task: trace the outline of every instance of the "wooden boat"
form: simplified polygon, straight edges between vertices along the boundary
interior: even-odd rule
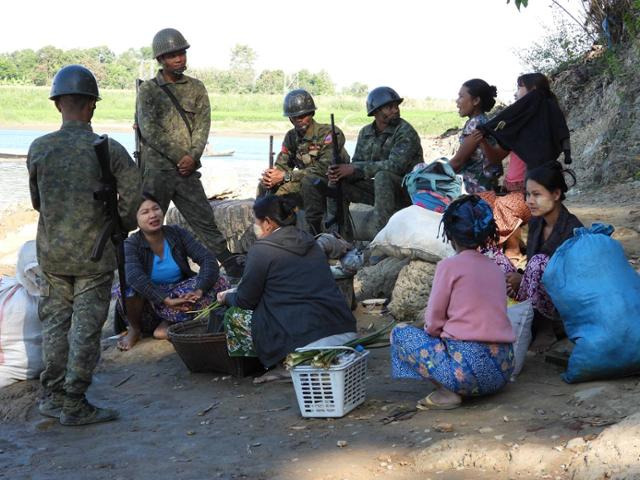
[[[224,157],[233,156],[235,152],[235,150],[231,150],[215,151],[208,148],[205,148],[205,149],[202,156],[205,157]]]
[[[27,157],[27,153],[18,153],[0,152],[0,159],[24,159]]]

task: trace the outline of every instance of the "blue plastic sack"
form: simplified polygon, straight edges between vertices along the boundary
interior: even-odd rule
[[[620,243],[610,238],[613,226],[594,223],[591,228],[579,228],[574,230],[574,236],[563,243],[552,256],[541,280],[562,318],[567,335],[576,344],[563,377],[566,382],[571,383],[624,376],[640,372],[640,277],[629,264]]]

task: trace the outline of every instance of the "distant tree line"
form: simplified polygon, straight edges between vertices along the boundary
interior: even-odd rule
[[[4,83],[41,86],[50,85],[54,75],[62,66],[70,64],[82,64],[93,72],[102,88],[131,88],[135,83],[135,78],[140,75],[142,68],[147,68],[155,62],[151,60],[151,49],[147,47],[139,49],[129,49],[118,56],[106,46],[81,49],[62,50],[52,46],[47,46],[38,50],[26,49],[0,54],[0,82]]]
[[[105,46],[83,49],[63,50],[50,45],[37,50],[25,49],[7,53],[0,53],[0,83],[41,86],[50,85],[54,75],[62,66],[70,64],[82,64],[93,72],[102,88],[124,89],[133,88],[136,78],[148,78],[152,76],[157,67],[150,48],[129,49],[118,55]],[[190,74],[203,81],[211,93],[247,94],[249,93],[280,94],[295,88],[304,88],[314,95],[338,94],[328,72],[324,70],[314,72],[304,69],[288,75],[282,70],[264,70],[258,73],[255,68],[257,53],[247,45],[237,44],[231,50],[229,68],[225,70],[219,69],[190,69]],[[359,82],[355,82],[340,93],[358,96],[366,95],[369,86]]]

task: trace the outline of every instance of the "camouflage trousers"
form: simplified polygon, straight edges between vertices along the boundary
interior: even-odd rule
[[[170,202],[172,201],[188,223],[200,241],[221,261],[225,260],[229,255],[225,238],[220,231],[215,221],[214,215],[201,183],[199,171],[185,178],[174,170],[164,170],[146,169],[143,176],[143,191],[152,194],[159,202],[162,209],[166,214]]]
[[[396,212],[401,209],[411,205],[411,201],[409,195],[402,186],[402,181],[403,177],[387,171],[378,171],[373,179],[367,179],[351,181],[348,177],[342,183],[342,188],[344,199],[351,203],[362,203],[374,206],[373,213],[373,225],[375,232],[379,232],[387,223],[391,216]]]
[[[48,286],[48,294],[41,297],[39,305],[39,315],[42,323],[43,357],[45,367],[40,378],[46,393],[58,392],[76,396],[85,393],[92,381],[92,375],[100,356],[100,341],[102,328],[108,313],[113,272],[84,276],[64,276],[45,273]]]
[[[305,210],[305,218],[310,231],[314,235],[323,232],[322,222],[327,208],[327,200],[325,192],[327,187],[327,181],[326,177],[315,175],[307,174],[299,181],[293,181],[280,184],[273,193],[276,195],[286,195],[290,196],[296,200],[301,208]],[[267,193],[267,189],[260,183],[258,186],[258,196],[262,196]],[[331,216],[333,210],[330,206],[328,214]]]

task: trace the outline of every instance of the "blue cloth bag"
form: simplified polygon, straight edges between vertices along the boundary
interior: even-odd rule
[[[440,158],[428,164],[424,163],[417,164],[412,171],[403,177],[403,184],[412,198],[417,192],[426,190],[436,192],[442,196],[453,200],[462,194],[462,177],[457,175],[446,158]]]
[[[567,370],[563,375],[563,380],[570,383],[624,376],[640,372],[640,277],[629,264],[620,243],[610,237],[614,229],[611,225],[594,224],[589,228],[576,228],[573,237],[565,241],[552,256],[541,280],[562,318],[567,335],[576,345],[570,357]]]

